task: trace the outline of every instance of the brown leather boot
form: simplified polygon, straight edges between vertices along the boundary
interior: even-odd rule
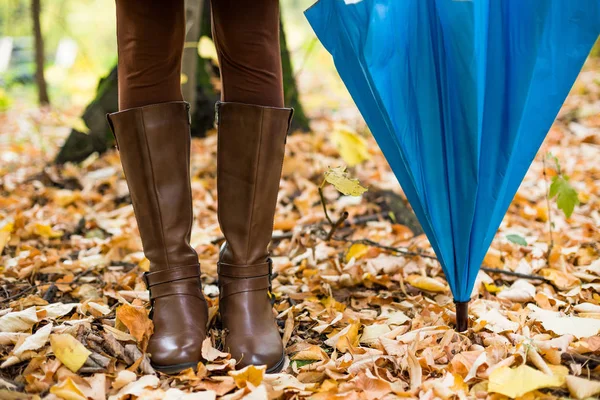
[[[223,326],[226,330],[225,347],[239,363],[238,368],[250,365],[266,365],[268,373],[279,372],[283,366],[285,354],[269,295],[271,268],[268,246],[271,239],[286,138],[293,110],[226,102],[217,104],[218,132],[217,171],[218,207],[219,222],[226,241],[221,251],[218,267],[220,295],[219,307]]]
[[[195,367],[201,359],[202,342],[206,336],[208,312],[207,304],[202,292],[198,256],[189,243],[193,218],[190,178],[190,151],[189,106],[186,102],[169,102],[121,111],[107,116],[112,130],[116,138],[145,254],[150,262],[150,272],[145,275],[145,280],[150,292],[152,307],[151,317],[154,324],[154,333],[150,339],[148,347],[154,368],[165,373],[175,373],[190,367]]]

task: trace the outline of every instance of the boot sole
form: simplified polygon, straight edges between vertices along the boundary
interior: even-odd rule
[[[188,362],[190,363],[185,363],[166,366],[158,366],[151,363],[152,368],[164,374],[170,375],[177,374],[187,369],[192,368],[196,371],[198,363],[192,362]]]
[[[266,370],[266,373],[269,374],[273,374],[281,372],[285,363],[285,351],[282,355],[282,357],[278,363],[274,366]]]

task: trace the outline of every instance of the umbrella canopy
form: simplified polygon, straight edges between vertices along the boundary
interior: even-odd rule
[[[442,266],[456,302],[461,304],[461,330],[466,329],[466,308],[479,268],[511,201],[600,32],[600,0],[321,0],[305,12],[309,21],[320,40],[333,57],[337,70],[374,135],[421,223]]]

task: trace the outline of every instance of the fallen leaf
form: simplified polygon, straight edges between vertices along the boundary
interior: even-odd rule
[[[277,374],[271,374],[265,375],[264,380],[267,383],[272,386],[273,390],[277,391],[281,391],[287,389],[306,390],[310,385],[299,381],[297,378],[292,375],[284,373]]]
[[[593,397],[600,394],[600,382],[588,380],[580,377],[570,376],[566,376],[566,383],[570,394],[577,399],[584,399]]]
[[[132,306],[128,304],[124,304],[117,308],[116,314],[117,320],[127,327],[130,333],[136,340],[139,343],[142,350],[145,349],[148,341],[153,332],[153,325],[145,309]]]
[[[146,375],[141,377],[136,381],[130,383],[125,386],[115,395],[110,396],[108,400],[121,400],[125,398],[130,395],[138,396],[147,388],[154,388],[158,386],[160,382],[158,377],[153,375]]]
[[[46,312],[45,319],[52,319],[64,316],[73,310],[79,303],[71,303],[65,304],[58,302],[60,303],[55,303],[46,305],[41,307],[40,309]]]
[[[573,275],[566,272],[548,268],[546,268],[540,271],[540,275],[548,279],[552,282],[561,290],[568,290],[578,286],[582,283],[578,278]]]
[[[53,238],[57,238],[62,237],[63,233],[62,231],[58,230],[53,230],[51,226],[46,224],[38,223],[36,222],[34,226],[33,231],[36,235],[43,237],[52,239]]]
[[[556,376],[550,376],[526,365],[522,365],[516,368],[502,367],[495,370],[490,374],[488,389],[490,392],[499,393],[512,398],[520,397],[532,391],[543,388],[550,388],[561,387],[564,383],[564,377]]]
[[[245,388],[250,384],[255,387],[259,386],[263,381],[266,369],[266,365],[258,366],[250,365],[238,371],[229,371],[229,375],[234,379],[235,383],[238,388]]]
[[[0,317],[0,332],[21,332],[30,330],[38,321],[36,307],[30,307],[25,310],[21,311],[14,311]]]
[[[327,353],[320,347],[316,345],[311,345],[306,349],[301,351],[295,354],[291,359],[295,361],[314,361],[312,360],[320,361],[328,359]]]
[[[491,309],[480,316],[480,318],[475,322],[478,324],[482,324],[485,328],[490,330],[496,333],[501,333],[506,331],[510,331],[515,332],[519,328],[519,324],[510,320],[495,309]]]
[[[334,130],[330,138],[337,148],[340,155],[344,161],[348,166],[352,167],[370,158],[369,152],[367,146],[367,141],[359,135],[351,127],[339,123],[335,125]]]
[[[375,376],[369,369],[364,372],[360,372],[352,381],[356,386],[357,388],[361,389],[368,400],[373,400],[380,399],[392,392],[392,390],[390,382],[384,380],[379,377]]]
[[[600,320],[591,318],[587,318],[568,316],[564,316],[559,313],[539,308],[530,304],[527,307],[535,311],[529,317],[541,322],[541,323],[545,330],[552,331],[558,335],[572,335],[579,339],[597,335],[600,331]]]
[[[371,344],[375,342],[382,336],[383,336],[391,331],[388,325],[384,324],[375,324],[371,325],[365,325],[363,332],[360,339],[360,344]]]
[[[86,348],[76,339],[72,336],[68,334],[54,334],[50,336],[50,341],[53,353],[63,364],[73,372],[77,372],[83,365],[86,361],[91,352]]]
[[[328,340],[325,341],[325,344],[331,347],[335,347],[339,351],[343,353],[347,351],[350,346],[356,346],[358,339],[358,332],[360,325],[359,323],[351,323],[340,331],[330,336]]]
[[[120,370],[112,384],[112,388],[116,390],[117,390],[136,380],[137,379],[137,375],[133,372],[128,370]]]
[[[87,398],[83,392],[73,380],[69,377],[57,385],[50,388],[50,393],[51,393],[60,398],[66,400],[87,400]]]
[[[94,400],[105,400],[107,397],[106,393],[107,387],[107,382],[106,375],[102,373],[97,373],[90,377],[84,378],[88,385],[80,388],[84,393],[87,398]]]
[[[363,244],[358,243],[354,243],[349,249],[346,254],[346,262],[351,262],[349,261],[353,258],[355,259],[359,259],[368,253],[369,247]]]
[[[13,351],[13,355],[20,356],[23,352],[31,350],[36,350],[44,346],[47,342],[53,327],[51,323],[41,328],[36,331],[36,333],[26,338],[21,345],[20,345]]]
[[[10,239],[10,237],[14,227],[14,224],[11,222],[9,222],[5,224],[0,229],[0,256],[2,255],[4,248]]]
[[[179,389],[175,388],[169,388],[165,393],[161,400],[215,400],[217,395],[215,391],[209,390],[198,392],[187,393]]]
[[[535,287],[530,283],[523,279],[519,279],[512,284],[511,287],[500,292],[496,297],[509,300],[516,302],[526,302],[531,301],[535,298],[536,291]]]
[[[241,398],[244,400],[269,400],[269,396],[266,388],[264,385],[260,385],[254,389],[249,393]]]
[[[439,293],[448,291],[448,287],[443,283],[433,278],[417,275],[411,275],[406,278],[407,282],[412,286],[419,289],[431,292]]]
[[[205,360],[209,361],[213,361],[219,358],[228,358],[230,354],[222,352],[218,350],[213,347],[210,338],[207,337],[203,342],[202,347],[202,356]]]

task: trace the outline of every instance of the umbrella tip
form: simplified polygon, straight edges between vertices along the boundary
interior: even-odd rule
[[[468,307],[469,301],[463,302],[455,301],[456,311],[456,328],[458,332],[463,332],[467,331],[468,327]]]

